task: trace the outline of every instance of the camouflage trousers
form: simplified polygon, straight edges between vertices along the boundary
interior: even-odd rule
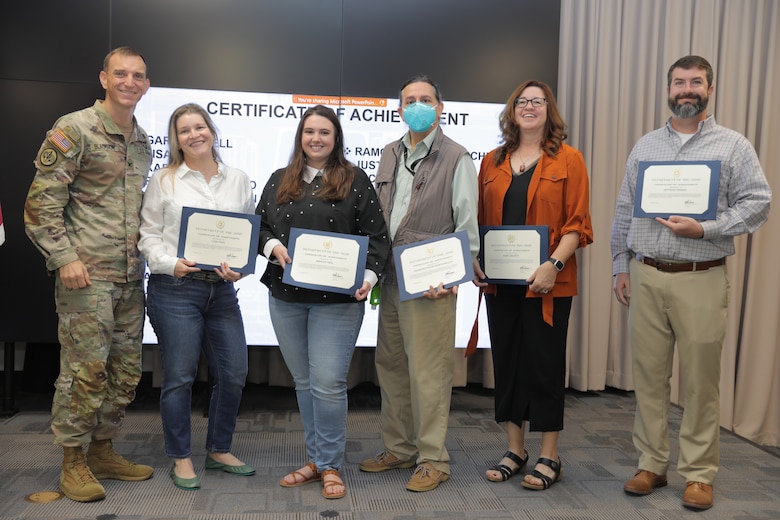
[[[92,286],[75,290],[66,289],[57,276],[55,284],[55,300],[59,319],[58,334],[61,347],[59,376],[56,381],[52,410],[52,429],[55,435],[55,444],[67,447],[83,446],[93,440],[113,439],[123,421],[126,407],[134,400],[136,387],[142,374],[141,355],[144,315],[144,295],[142,282],[114,283],[92,279]]]

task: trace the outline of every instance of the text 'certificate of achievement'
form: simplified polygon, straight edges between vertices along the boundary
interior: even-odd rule
[[[480,226],[480,239],[481,243],[480,264],[486,276],[484,281],[492,283],[528,285],[527,279],[548,258],[549,238],[547,226]]]
[[[474,278],[468,235],[464,230],[453,233],[393,248],[395,267],[399,286],[400,300],[404,301],[419,297],[432,286],[436,288],[441,283],[446,289]]]
[[[354,294],[363,282],[369,240],[367,236],[344,234],[295,228],[291,228],[288,252],[293,262],[284,269],[283,282],[287,284],[310,289],[349,294]]]
[[[259,239],[260,215],[229,212],[189,207],[183,207],[177,256],[195,262],[196,266],[204,270],[212,270],[225,261],[233,271],[247,274],[254,273]]]
[[[720,161],[639,161],[638,172],[633,216],[641,218],[668,217],[672,215],[686,216],[699,220],[714,220],[716,217],[721,165]]]

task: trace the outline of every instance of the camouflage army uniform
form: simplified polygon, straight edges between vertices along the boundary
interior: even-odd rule
[[[137,247],[143,186],[151,163],[151,149],[147,134],[135,122],[128,143],[99,100],[91,107],[63,116],[48,133],[35,162],[37,171],[27,197],[24,217],[26,233],[45,257],[47,270],[55,272],[64,265],[80,259],[89,273],[91,286],[70,291],[56,277],[55,298],[59,322],[58,334],[61,347],[60,373],[55,385],[52,428],[56,443],[68,447],[81,446],[95,440],[112,439],[121,425],[126,406],[132,402],[141,373],[141,352],[144,309],[143,278],[144,264]]]

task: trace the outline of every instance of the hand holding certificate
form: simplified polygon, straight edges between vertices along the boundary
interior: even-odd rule
[[[444,288],[449,288],[472,279],[473,271],[468,236],[465,230],[394,248],[393,251],[401,301],[421,297],[431,286],[436,287],[443,283]]]
[[[183,207],[177,256],[196,262],[196,266],[205,271],[220,267],[222,262],[226,262],[232,270],[241,273],[254,273],[259,237],[260,219],[259,215],[228,212],[187,207]]]
[[[547,260],[549,235],[547,226],[480,226],[481,251],[480,260],[482,269],[486,276],[485,282],[507,284],[515,284],[528,285],[526,279],[533,274],[542,263]]]
[[[368,236],[335,233],[294,228],[291,228],[288,252],[293,262],[284,269],[283,282],[290,285],[312,289],[348,294],[354,294],[362,284],[368,248]]]
[[[667,218],[671,215],[687,216],[699,220],[712,220],[716,218],[718,192],[721,166],[719,161],[662,161],[658,162],[640,161],[639,166],[635,198],[634,216],[642,218],[662,217]]]

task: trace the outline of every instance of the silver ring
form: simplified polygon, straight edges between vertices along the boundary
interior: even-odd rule
[[[541,291],[543,293],[541,294],[545,294],[549,293],[549,290],[545,290]]]

